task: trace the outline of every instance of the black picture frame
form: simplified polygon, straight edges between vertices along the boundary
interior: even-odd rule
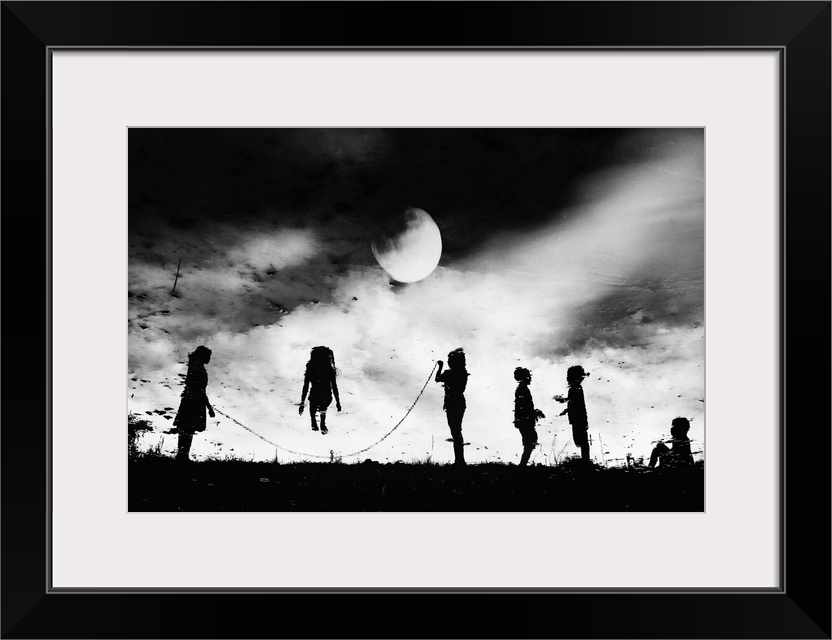
[[[2,2],[2,292],[2,512],[0,632],[3,638],[497,637],[646,638],[830,638],[830,366],[830,2],[264,2],[69,2]],[[61,47],[92,48],[326,47],[331,48],[509,48],[702,49],[766,49],[779,51],[781,64],[781,244],[780,248],[781,482],[781,587],[769,590],[701,590],[441,591],[423,590],[161,593],[58,593],[49,588],[48,546],[50,462],[48,452],[50,368],[49,108],[50,52]],[[546,541],[529,537],[545,554]]]

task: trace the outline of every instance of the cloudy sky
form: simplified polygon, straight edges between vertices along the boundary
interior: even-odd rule
[[[276,453],[281,462],[340,454],[344,462],[453,460],[440,385],[432,381],[402,426],[369,451],[351,457],[389,432],[412,405],[436,361],[458,346],[465,349],[470,374],[463,430],[467,461],[518,461],[523,446],[512,422],[515,366],[533,370],[532,396],[547,418],[537,426],[541,444],[531,461],[545,463],[577,453],[566,417],[551,396],[566,392],[565,375],[570,364],[582,364],[591,374],[584,384],[594,456],[619,465],[627,452],[646,457],[677,415],[692,418],[693,451],[704,448],[704,135],[701,129],[131,129],[129,135],[128,409],[150,420],[155,429],[143,442],[173,452],[177,437],[162,433],[172,427],[188,353],[202,343],[213,349],[207,393],[216,408],[283,448]],[[422,281],[404,284],[394,282],[373,257],[372,240],[393,231],[403,211],[418,206],[432,217],[441,232],[442,252],[438,267]],[[297,410],[309,348],[322,343],[335,350],[343,412],[328,412],[329,435],[312,432]],[[195,440],[191,455],[274,459],[276,448],[219,414]]]

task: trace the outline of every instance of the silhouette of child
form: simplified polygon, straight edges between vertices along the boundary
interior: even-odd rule
[[[456,465],[465,465],[464,454],[464,443],[462,435],[462,421],[466,406],[464,394],[469,374],[466,369],[466,362],[465,355],[462,349],[458,348],[448,354],[448,370],[443,372],[443,364],[441,360],[437,361],[438,369],[434,381],[443,383],[445,393],[443,406],[452,437]]]
[[[205,365],[209,363],[212,354],[211,350],[204,346],[198,346],[189,356],[184,388],[174,424],[178,431],[178,451],[175,459],[180,462],[189,462],[189,455],[194,433],[204,431],[206,427],[206,408],[210,417],[214,417],[214,411],[207,397],[206,391],[208,379]]]
[[[334,356],[332,350],[325,346],[317,346],[312,348],[309,361],[306,366],[301,400],[299,404],[299,415],[303,414],[307,392],[309,392],[310,416],[312,431],[318,431],[318,424],[316,420],[316,414],[320,414],[320,431],[325,436],[328,432],[326,421],[326,411],[330,404],[334,395],[337,411],[342,411],[336,379],[337,371],[335,367]]]
[[[652,451],[649,464],[649,468],[654,468],[658,461],[660,469],[677,468],[685,468],[693,465],[693,458],[690,448],[690,440],[687,435],[690,427],[688,419],[684,417],[677,417],[671,421],[671,440],[672,448],[668,448],[665,443],[660,441]]]
[[[535,408],[529,387],[532,377],[531,373],[527,368],[517,367],[514,371],[514,379],[519,382],[515,392],[514,417],[514,426],[520,430],[523,446],[523,452],[519,466],[527,465],[532,452],[538,441],[537,433],[535,428],[537,420],[546,417],[541,411]]]
[[[567,402],[567,407],[559,416],[567,415],[572,428],[573,439],[576,446],[580,447],[583,460],[585,464],[590,464],[588,433],[588,420],[583,390],[581,385],[583,380],[589,375],[579,364],[568,368],[566,377],[569,388],[567,397],[558,394],[552,398],[560,403]]]

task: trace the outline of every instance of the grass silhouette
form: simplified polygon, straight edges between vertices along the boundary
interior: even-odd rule
[[[334,462],[306,462],[283,464],[227,458],[179,464],[152,451],[131,456],[128,462],[128,511],[248,512],[253,511],[357,512],[368,511],[405,512],[592,512],[704,511],[704,465],[701,461],[685,471],[584,467],[578,459],[569,458],[557,466],[535,465],[524,467],[501,463],[470,464],[462,468],[426,461],[380,463],[369,460],[354,464]]]

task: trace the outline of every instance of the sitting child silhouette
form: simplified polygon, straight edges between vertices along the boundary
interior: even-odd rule
[[[687,435],[690,428],[689,420],[684,417],[677,417],[671,421],[671,438],[668,442],[672,444],[672,448],[667,447],[665,443],[660,441],[653,450],[650,458],[649,467],[654,468],[658,462],[660,469],[685,468],[692,466],[694,462],[690,447],[690,440]]]

